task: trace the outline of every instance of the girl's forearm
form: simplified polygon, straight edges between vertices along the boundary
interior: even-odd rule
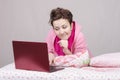
[[[73,53],[67,48],[63,48],[63,53],[64,51],[65,55],[71,55]]]

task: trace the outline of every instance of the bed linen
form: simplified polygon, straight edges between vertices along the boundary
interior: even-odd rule
[[[44,72],[31,71],[25,70],[21,70],[15,69],[14,63],[10,63],[12,64],[9,64],[1,68],[0,69],[0,80],[120,80],[120,68],[103,68],[89,67],[75,68],[69,67],[62,70],[50,73]]]

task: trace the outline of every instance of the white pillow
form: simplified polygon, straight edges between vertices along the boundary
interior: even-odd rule
[[[116,52],[114,53],[110,53],[104,54],[97,56],[96,56],[92,58],[91,58],[90,62],[90,66],[99,67],[120,67],[120,52]]]

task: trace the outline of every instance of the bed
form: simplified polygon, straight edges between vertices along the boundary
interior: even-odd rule
[[[15,67],[14,63],[9,64],[1,68],[0,69],[0,80],[120,80],[120,68],[119,64],[115,65],[115,62],[113,67],[112,65],[111,67],[111,62],[108,66],[108,64],[103,66],[97,63],[98,56],[92,59],[91,60],[90,66],[86,67],[78,68],[69,67],[65,68],[65,69],[50,73],[44,72],[31,71],[23,70],[15,69]],[[98,58],[103,57],[104,57],[104,58],[108,60],[105,56],[106,55],[102,56],[104,55],[101,56]],[[112,60],[113,63],[116,60]],[[111,55],[112,57],[114,56],[112,55]],[[99,63],[101,63],[100,60]],[[120,63],[119,60],[118,62]],[[118,56],[118,54],[116,55]],[[120,58],[116,58],[118,59]],[[104,62],[106,62],[105,60]],[[97,64],[94,64],[95,63]]]

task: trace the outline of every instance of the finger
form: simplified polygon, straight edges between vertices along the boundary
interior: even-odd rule
[[[51,59],[50,61],[49,59],[49,65],[53,64],[52,63]]]
[[[60,42],[60,45],[59,43],[60,47],[64,47],[63,46]]]
[[[62,47],[62,45],[61,41],[56,42]]]
[[[58,44],[62,42],[60,41],[57,42]]]

